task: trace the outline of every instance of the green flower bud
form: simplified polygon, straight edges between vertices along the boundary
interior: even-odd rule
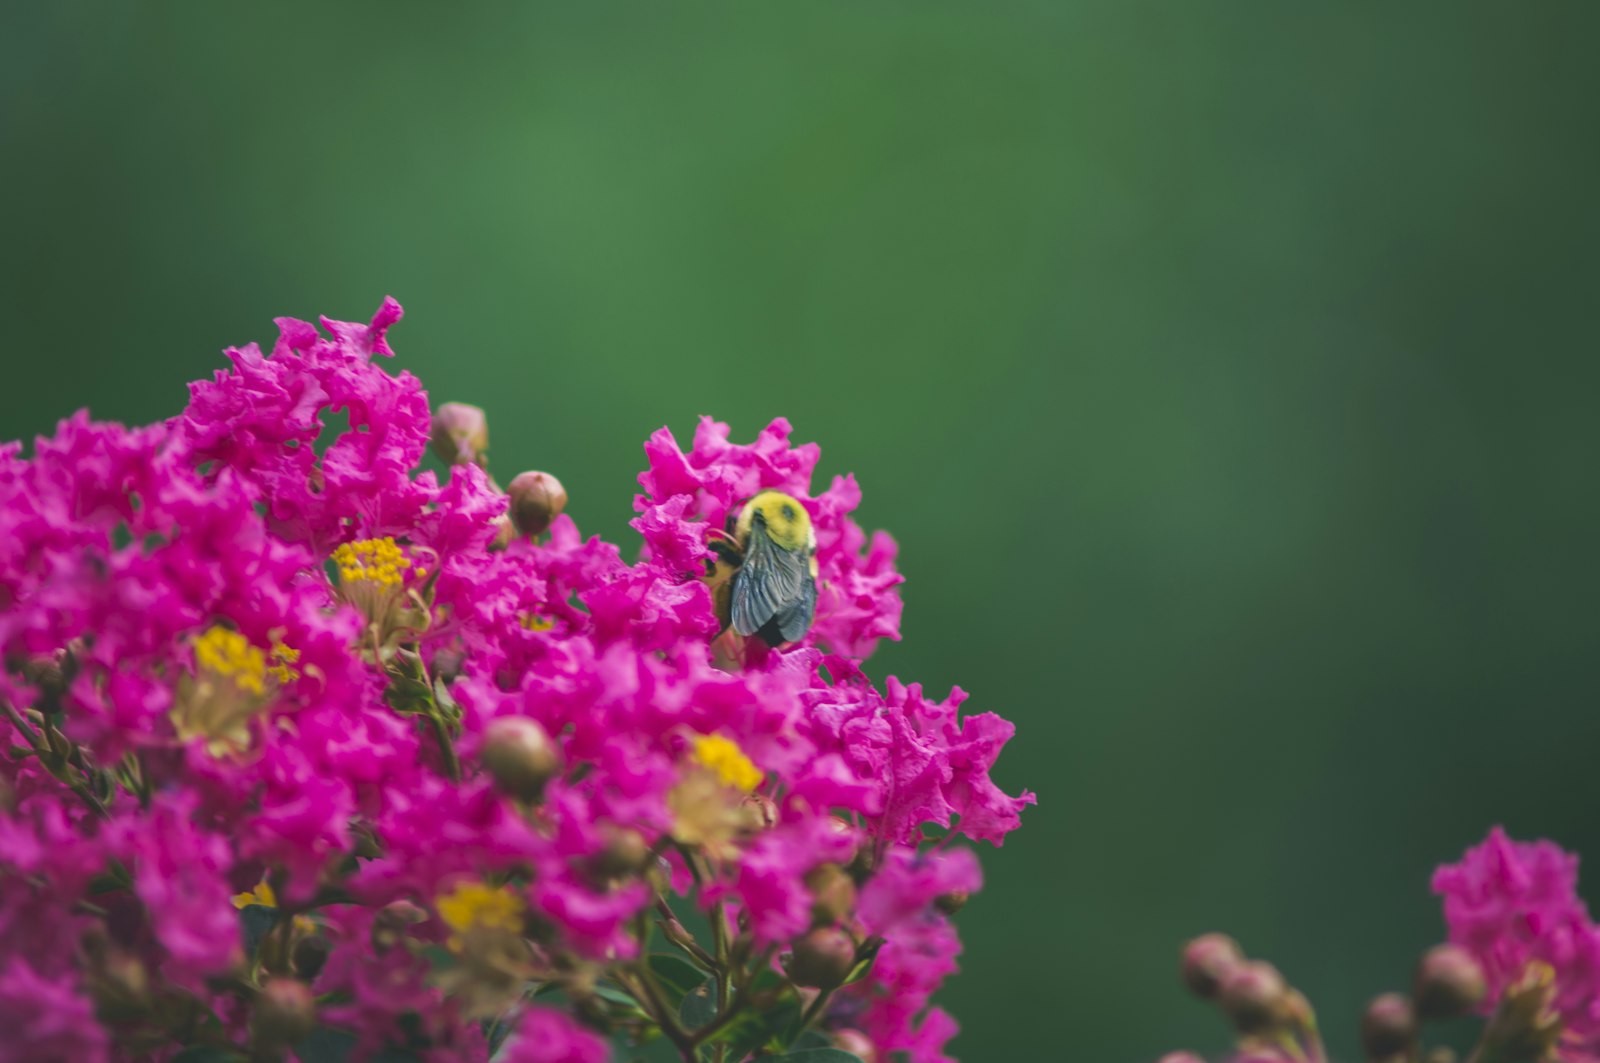
[[[303,938],[295,944],[292,954],[292,963],[298,977],[308,983],[313,981],[325,965],[330,953],[330,947],[327,941],[320,937],[314,935]]]
[[[605,847],[594,858],[593,867],[596,874],[605,879],[614,879],[637,873],[644,868],[651,855],[650,846],[638,831],[628,828],[619,828],[609,832]]]
[[[563,512],[568,500],[566,491],[554,476],[544,472],[530,471],[519,474],[511,481],[507,489],[510,500],[510,516],[518,531],[523,535],[537,536],[547,529],[556,516]]]
[[[524,801],[535,801],[540,798],[547,783],[558,774],[561,768],[560,752],[540,724],[528,717],[507,716],[494,719],[488,724],[481,753],[482,762],[502,792]]]
[[[842,984],[855,964],[855,945],[847,934],[835,928],[821,928],[810,931],[794,941],[792,954],[787,965],[788,976],[797,986],[830,989]]]
[[[1562,1028],[1561,1017],[1554,1007],[1557,987],[1553,968],[1541,961],[1531,961],[1517,979],[1503,991],[1499,1004],[1485,1031],[1486,1058],[1519,1061],[1543,1060],[1550,1056],[1561,1036]]]
[[[853,911],[857,894],[855,881],[837,864],[826,863],[817,866],[807,873],[804,880],[813,897],[812,910],[813,925],[820,927],[833,925]]]

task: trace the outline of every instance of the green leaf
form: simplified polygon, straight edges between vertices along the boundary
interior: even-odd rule
[[[730,1025],[725,1037],[730,1046],[729,1057],[740,1060],[762,1048],[781,1050],[792,1028],[798,1024],[801,1012],[799,1001],[793,997],[787,997],[778,1003],[758,1011],[748,1012]]]
[[[666,992],[669,1004],[678,1008],[686,996],[707,980],[706,974],[683,958],[669,953],[651,953],[648,958],[648,966]]]
[[[867,956],[854,966],[842,984],[849,985],[858,982],[870,972],[876,959],[876,951],[871,955]]]
[[[594,988],[594,995],[609,1003],[618,1005],[635,1010],[639,1010],[639,1005],[633,996],[625,991],[607,984],[597,984]]]
[[[346,1063],[350,1058],[356,1044],[355,1036],[347,1032],[320,1026],[293,1048],[302,1063]],[[390,1047],[380,1050],[376,1055],[369,1057],[369,1063],[420,1063],[421,1057],[407,1050]]]
[[[851,1053],[832,1047],[805,1049],[777,1056],[766,1057],[763,1063],[862,1063],[861,1058]]]
[[[708,978],[684,995],[678,1009],[679,1019],[688,1030],[697,1030],[713,1021],[717,1016],[716,990],[714,978]]]

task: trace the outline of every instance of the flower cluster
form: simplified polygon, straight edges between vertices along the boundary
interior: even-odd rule
[[[1498,827],[1457,864],[1439,867],[1433,878],[1434,891],[1443,897],[1449,941],[1425,952],[1418,964],[1410,994],[1384,993],[1369,1003],[1360,1028],[1368,1063],[1453,1063],[1456,1057],[1448,1047],[1424,1050],[1422,1024],[1476,1013],[1488,1017],[1468,1063],[1595,1063],[1600,1060],[1600,932],[1577,893],[1577,858],[1549,842],[1515,843]],[[1214,1002],[1239,1033],[1239,1050],[1231,1063],[1327,1063],[1311,1005],[1268,962],[1246,959],[1230,937],[1210,933],[1190,942],[1183,952],[1183,979],[1195,995]],[[1200,1063],[1198,1056],[1175,1052],[1162,1063]]]
[[[641,559],[577,530],[555,477],[525,472],[502,490],[489,472],[482,412],[451,403],[434,412],[417,378],[381,367],[400,306],[388,299],[369,324],[281,319],[276,345],[228,350],[232,366],[190,386],[189,406],[169,422],[132,429],[75,415],[32,448],[0,447],[0,701],[9,743],[0,785],[0,1061],[40,1060],[329,1058],[598,1063],[617,1045],[662,1041],[684,1059],[734,1063],[753,1055],[831,1044],[867,1060],[941,1061],[955,1022],[929,1001],[960,951],[950,914],[981,884],[977,860],[958,837],[1000,844],[1033,796],[1007,796],[988,776],[1012,726],[891,680],[880,691],[860,668],[880,639],[900,637],[894,542],[852,521],[861,491],[849,476],[812,495],[815,445],[794,446],[781,419],[745,446],[707,419],[686,451],[665,428],[649,439],[636,507]],[[779,648],[723,630],[708,584],[712,540],[749,496],[769,488],[798,499],[815,529],[816,609],[805,636]],[[449,476],[420,470],[431,442]]]

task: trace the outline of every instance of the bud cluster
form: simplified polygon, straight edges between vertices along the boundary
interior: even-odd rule
[[[1456,1055],[1448,1046],[1426,1044],[1430,1026],[1476,1014],[1485,1018],[1468,1063],[1583,1063],[1600,1057],[1600,933],[1576,891],[1576,859],[1548,842],[1513,843],[1497,827],[1483,844],[1469,851],[1460,863],[1439,868],[1433,888],[1444,897],[1451,941],[1431,947],[1418,960],[1409,990],[1383,992],[1369,1002],[1359,1021],[1360,1042],[1366,1063],[1454,1063]],[[1310,1003],[1268,963],[1247,958],[1231,937],[1208,933],[1189,942],[1182,951],[1181,979],[1193,994],[1214,1004],[1232,1025],[1238,1039],[1234,1063],[1328,1063]],[[1163,1057],[1162,1063],[1203,1063],[1197,1055],[1178,1053]]]

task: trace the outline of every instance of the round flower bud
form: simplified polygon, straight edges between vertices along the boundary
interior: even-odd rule
[[[1417,1035],[1417,1019],[1410,1000],[1398,993],[1385,993],[1372,1000],[1363,1015],[1361,1026],[1362,1046],[1370,1059],[1383,1059],[1407,1053]]]
[[[813,926],[830,926],[846,916],[854,909],[857,894],[855,882],[845,871],[836,864],[826,863],[813,868],[805,877],[804,881],[813,898],[811,911]]]
[[[1444,944],[1430,949],[1419,962],[1414,991],[1415,1007],[1419,1017],[1425,1020],[1447,1019],[1470,1013],[1483,999],[1486,992],[1486,979],[1481,965],[1464,949],[1456,945]]]
[[[255,1040],[266,1045],[288,1045],[300,1041],[312,1032],[316,1024],[316,1005],[311,989],[304,983],[291,978],[277,977],[267,981],[256,996],[250,1023]]]
[[[855,945],[847,934],[835,928],[822,928],[810,931],[795,940],[787,971],[790,980],[799,986],[823,989],[830,989],[842,984],[855,964]]]
[[[387,904],[375,914],[371,927],[370,934],[374,951],[381,953],[399,944],[408,934],[411,927],[425,920],[428,914],[410,901],[398,900]]]
[[[877,1063],[878,1057],[876,1045],[863,1033],[857,1030],[847,1028],[834,1031],[832,1037],[833,1046],[860,1059],[864,1063]]]
[[[935,897],[934,906],[946,916],[953,916],[963,909],[970,899],[971,893],[966,890],[957,890]]]
[[[1241,1033],[1250,1034],[1267,1030],[1282,1023],[1289,990],[1280,973],[1270,964],[1263,961],[1246,961],[1226,970],[1217,992],[1218,1005]]]
[[[482,762],[502,792],[525,801],[535,801],[541,796],[546,785],[561,769],[560,753],[543,728],[529,717],[504,716],[489,721],[481,753]]]
[[[1203,999],[1209,999],[1215,996],[1225,975],[1245,960],[1237,943],[1229,936],[1218,933],[1209,933],[1191,940],[1182,951],[1181,970],[1183,981],[1193,994]]]
[[[299,978],[309,983],[313,981],[325,965],[330,953],[330,948],[327,941],[317,936],[308,936],[297,942],[292,953],[292,961],[294,969]]]
[[[644,868],[651,855],[650,846],[638,831],[628,828],[618,828],[608,833],[606,845],[595,857],[593,865],[595,872],[603,878],[612,879],[635,873]]]
[[[568,500],[567,493],[555,477],[543,472],[530,471],[519,474],[511,481],[507,489],[510,500],[510,516],[518,531],[525,535],[535,536],[546,530],[557,515],[563,512]]]
[[[442,461],[449,465],[484,464],[488,447],[487,417],[481,408],[467,404],[450,402],[442,404],[435,413],[432,421],[431,446]]]

